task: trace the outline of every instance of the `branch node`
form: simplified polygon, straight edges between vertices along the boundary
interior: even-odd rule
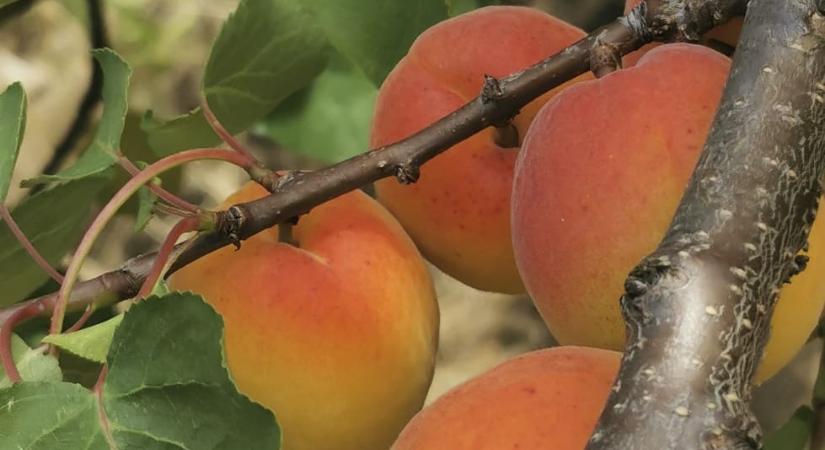
[[[629,298],[633,298],[638,297],[646,293],[649,287],[657,282],[659,278],[672,268],[672,264],[668,256],[664,255],[656,257],[650,257],[646,259],[630,272],[625,282],[625,292]]]
[[[225,237],[235,246],[236,250],[240,249],[241,243],[239,235],[240,231],[246,220],[246,216],[241,208],[236,205],[231,207],[223,214],[218,213],[216,224],[216,229],[219,234]]]
[[[643,295],[647,292],[648,288],[647,284],[641,280],[633,276],[629,276],[626,280],[624,285],[625,293],[630,297],[638,297]]]
[[[797,275],[804,271],[810,259],[807,255],[797,254],[799,255],[794,256],[793,260],[790,262],[787,275],[783,283],[784,284],[790,283],[792,278]]]
[[[503,94],[500,83],[498,79],[488,74],[484,74],[484,82],[481,95],[481,100],[483,104],[493,103],[502,98]]]
[[[814,34],[815,34],[821,38],[825,38],[825,0],[819,0],[817,4],[818,10],[811,15],[808,20],[808,23]]]
[[[622,67],[621,52],[617,46],[603,41],[597,38],[590,52],[590,70],[598,79],[621,68]]]
[[[396,170],[395,175],[399,183],[406,185],[414,183],[419,179],[420,175],[420,168],[416,165],[412,163],[407,163],[396,166]]]
[[[301,184],[304,176],[311,171],[301,170],[289,170],[291,171],[277,172],[278,178],[268,186],[264,185],[272,192],[279,192],[294,184]]]
[[[649,42],[652,38],[652,33],[647,20],[647,11],[648,9],[646,1],[642,1],[639,5],[631,10],[626,16],[619,19],[619,20],[632,34],[637,40],[644,42]]]

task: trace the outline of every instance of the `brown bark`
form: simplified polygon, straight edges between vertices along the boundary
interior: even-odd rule
[[[621,302],[629,334],[620,374],[587,449],[702,449],[761,448],[761,431],[749,408],[752,377],[766,341],[777,292],[781,284],[804,268],[806,241],[821,192],[821,177],[825,171],[825,20],[817,10],[814,0],[751,0],[728,84],[703,153],[673,221],[658,249],[629,274]]]

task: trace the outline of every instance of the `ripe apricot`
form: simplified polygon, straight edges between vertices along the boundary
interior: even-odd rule
[[[511,293],[524,292],[515,264],[510,237],[509,211],[513,168],[518,149],[500,147],[494,140],[494,130],[488,129],[455,146],[423,166],[417,183],[404,187],[391,178],[376,183],[377,198],[399,219],[427,258],[443,271],[463,282],[478,289]],[[523,69],[557,52],[585,36],[581,30],[535,9],[509,6],[497,6],[478,9],[437,24],[422,34],[384,82],[378,95],[371,135],[371,146],[375,148],[400,140],[422,129],[455,110],[481,93],[485,74],[502,77]],[[528,105],[513,121],[522,137],[536,110],[562,88],[557,88]]]
[[[625,330],[618,302],[626,276],[642,258],[654,250],[667,229],[700,154],[722,92],[730,65],[727,57],[699,45],[671,44],[658,47],[646,54],[637,65],[573,87],[553,99],[539,112],[527,136],[516,169],[512,212],[514,243],[519,269],[533,299],[554,336],[562,343],[614,349],[623,349]],[[765,356],[755,378],[758,383],[774,374],[796,354],[817,322],[825,302],[825,241],[825,220],[816,221],[810,242],[811,266],[781,292]]]
[[[557,347],[528,353],[512,359],[450,391],[416,415],[405,428],[391,450],[471,450],[532,449],[580,450],[584,448],[598,420],[619,367],[621,355],[617,352],[581,347]]]
[[[245,241],[239,251],[227,247],[194,262],[171,276],[171,288],[198,292],[224,317],[227,366],[240,391],[275,412],[283,431],[285,450],[386,450],[406,422],[421,408],[431,381],[437,342],[438,314],[433,285],[422,257],[399,224],[381,205],[358,190],[322,204],[301,218],[292,231],[298,247],[279,242],[277,230],[267,230]],[[263,196],[266,191],[251,183],[225,201],[224,207]]]

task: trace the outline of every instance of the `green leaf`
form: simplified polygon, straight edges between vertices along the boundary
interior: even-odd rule
[[[40,253],[52,266],[56,266],[60,261],[77,243],[86,225],[91,218],[91,204],[89,200],[105,187],[109,180],[108,173],[71,182],[42,191],[27,199],[16,207],[12,214],[18,224]],[[0,271],[3,275],[2,289],[0,289],[0,307],[20,301],[46,281],[48,275],[33,261],[19,244],[5,224],[0,224]],[[44,220],[44,214],[60,220]]]
[[[56,181],[75,180],[99,173],[112,166],[117,162],[121,137],[128,108],[127,101],[127,94],[131,69],[115,52],[109,49],[100,49],[92,51],[94,56],[100,65],[103,72],[104,81],[102,90],[103,106],[103,113],[92,142],[75,164],[55,175],[44,175],[31,180],[26,180],[23,185],[28,186],[40,183]]]
[[[0,96],[0,204],[5,201],[16,162],[26,123],[26,95],[20,83],[16,82],[9,86]],[[0,7],[4,3],[0,2]]]
[[[280,432],[271,412],[238,394],[225,369],[222,347],[223,326],[220,316],[198,296],[188,293],[175,293],[162,297],[153,297],[136,304],[125,313],[125,318],[115,333],[108,359],[109,371],[104,392],[104,398],[114,437],[125,448],[158,448],[163,442],[177,442],[182,447],[192,449],[224,448],[229,449],[277,449],[280,441]]]
[[[226,128],[233,133],[243,131],[268,113],[286,97],[309,83],[324,68],[328,46],[324,33],[314,22],[312,17],[303,11],[300,3],[292,0],[242,0],[237,9],[227,20],[214,44],[204,73],[203,92],[212,110]],[[189,148],[212,146],[219,141],[198,108],[188,114],[164,123],[146,119],[145,126],[151,146],[160,154],[166,155]]]
[[[151,295],[158,296],[164,296],[169,294],[173,291],[169,287],[167,281],[163,279],[159,279],[153,287],[152,292],[151,290]]]
[[[475,9],[479,7],[479,6],[476,0],[444,0],[448,10],[448,14],[452,17],[468,12]]]
[[[254,129],[256,133],[268,136],[288,150],[307,155],[323,163],[334,163],[363,152],[367,149],[370,122],[377,90],[372,83],[346,61],[332,64],[317,78],[309,88],[294,95],[288,99]],[[320,126],[324,132],[318,132]]]
[[[100,363],[104,363],[116,329],[120,324],[123,318],[122,314],[98,324],[71,333],[65,334],[49,335],[43,338],[44,343],[53,344],[78,356],[86,359]]]
[[[52,356],[31,348],[21,338],[14,334],[11,334],[11,344],[12,356],[22,380],[27,381],[61,381],[62,377],[61,370],[56,359]],[[0,389],[11,387],[11,383],[2,367],[0,367]]]
[[[79,385],[70,383],[24,382],[0,391],[0,435],[2,439],[3,448],[14,449],[58,450],[73,449],[108,450],[109,448],[101,431],[96,399],[88,390]]]
[[[0,0],[0,8],[4,7],[8,5],[16,2],[18,0]]]
[[[385,0],[305,0],[300,3],[311,9],[333,45],[360,68],[376,86],[380,85],[389,72],[407,52],[412,43],[419,34],[434,24],[447,18],[447,8],[443,0],[389,1]]]
[[[0,391],[0,434],[4,448],[35,448],[39,450],[88,449],[109,449],[100,420],[104,417],[115,447],[123,449],[220,449],[271,450],[280,448],[280,431],[272,413],[238,394],[225,369],[222,351],[222,322],[217,314],[196,295],[176,293],[161,298],[154,297],[136,304],[125,315],[115,334],[108,357],[109,370],[102,391],[102,412],[97,397],[79,385],[68,383],[36,383],[24,382]]]
[[[764,450],[804,450],[813,430],[815,418],[815,414],[811,408],[807,406],[801,406],[795,412],[788,422],[770,435],[765,439],[764,446]]]

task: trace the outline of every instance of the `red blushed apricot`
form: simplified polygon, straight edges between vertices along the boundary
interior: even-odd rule
[[[318,206],[302,218],[292,231],[298,247],[279,242],[276,230],[267,230],[245,241],[239,251],[227,247],[194,262],[171,276],[171,288],[198,292],[222,315],[225,326],[225,346],[229,370],[240,391],[275,412],[284,432],[284,450],[386,450],[406,422],[421,408],[432,377],[437,341],[438,313],[433,286],[423,259],[400,225],[381,205],[358,190]],[[263,196],[266,191],[251,183],[227,200],[224,207]]]
[[[636,66],[615,72],[597,80],[577,84],[550,101],[537,115],[527,135],[517,163],[513,197],[512,222],[516,260],[530,294],[554,336],[564,345],[585,345],[619,350],[624,346],[625,332],[619,304],[626,276],[643,257],[654,251],[667,229],[704,145],[730,66],[728,58],[706,47],[686,44],[670,44],[657,47],[645,55]],[[816,324],[825,303],[825,220],[819,219],[814,223],[810,241],[811,266],[782,289],[773,318],[771,336],[755,378],[756,383],[768,378],[788,363],[803,345]]]
[[[487,130],[448,150],[422,167],[420,179],[414,185],[404,186],[389,178],[375,183],[378,198],[402,223],[427,258],[442,270],[470,286],[485,290],[513,293],[524,291],[516,268],[511,245],[509,215],[513,168],[518,149],[500,147],[494,142],[492,131]],[[485,74],[501,77],[517,72],[561,50],[584,36],[582,31],[535,9],[503,6],[482,8],[437,24],[422,34],[384,82],[378,96],[371,134],[371,146],[375,148],[398,141],[424,128],[455,110],[481,92]],[[522,137],[536,112],[560,87],[528,105],[514,121]]]
[[[699,45],[674,44],[658,47],[643,57],[637,66],[617,71],[597,80],[579,83],[550,101],[537,116],[526,137],[516,168],[512,216],[514,243],[518,267],[532,297],[555,337],[562,343],[616,349],[623,348],[624,328],[618,304],[626,274],[648,253],[655,248],[668,226],[697,160],[721,95],[730,65],[727,57]]]
[[[530,353],[514,358],[450,391],[419,413],[405,428],[391,450],[471,450],[533,449],[580,450],[584,448],[594,428],[605,403],[620,363],[620,353],[584,347],[558,347]]]

